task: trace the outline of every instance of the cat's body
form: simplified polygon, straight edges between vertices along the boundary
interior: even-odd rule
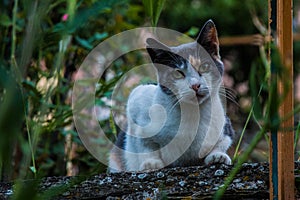
[[[226,115],[219,92],[223,73],[223,65],[220,59],[218,41],[216,30],[212,21],[208,21],[203,28],[198,37],[196,42],[185,44],[175,47],[169,47],[153,39],[147,39],[147,50],[158,72],[158,85],[143,85],[139,86],[132,91],[129,97],[127,105],[127,113],[128,127],[126,133],[120,134],[117,143],[119,148],[115,148],[111,151],[110,160],[110,167],[111,171],[131,171],[152,169],[156,169],[168,166],[185,166],[198,165],[202,163],[208,164],[216,162],[231,164],[231,160],[226,152],[231,144],[233,131],[230,122]],[[206,50],[209,53],[201,53]],[[199,44],[205,48],[199,47]]]

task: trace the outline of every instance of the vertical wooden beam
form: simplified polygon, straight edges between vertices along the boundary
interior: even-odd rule
[[[295,198],[294,189],[295,185],[294,180],[294,133],[291,129],[294,125],[294,120],[293,116],[281,124],[281,129],[277,136],[278,142],[278,199],[289,199],[291,200]],[[293,43],[292,20],[292,16],[293,4],[292,0],[277,0],[277,39],[279,51],[284,65],[287,69],[288,73],[286,79],[289,81],[293,81]],[[279,112],[280,117],[285,116],[293,111],[293,84],[290,84],[290,87],[287,96],[281,106]],[[279,83],[278,87],[279,89],[279,94],[282,94],[284,89],[283,83]]]
[[[270,199],[295,199],[294,188],[295,187],[294,180],[294,133],[291,129],[294,125],[294,118],[292,117],[281,123],[279,133],[271,133],[270,152]],[[292,0],[276,0],[276,6],[274,0],[270,0],[269,9],[272,8],[272,12],[269,11],[269,16],[272,20],[271,26],[273,30],[276,29],[276,42],[284,65],[288,72],[286,78],[289,82],[293,80],[293,43],[292,20]],[[293,111],[293,85],[291,84],[286,98],[280,107],[279,114],[281,118],[285,116]],[[284,87],[281,81],[278,86],[278,90],[279,94],[283,94]]]

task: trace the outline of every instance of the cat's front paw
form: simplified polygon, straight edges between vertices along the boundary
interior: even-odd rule
[[[160,169],[164,167],[164,166],[163,162],[159,159],[147,159],[141,164],[140,169],[142,171],[152,169]]]
[[[204,161],[206,165],[208,165],[216,163],[223,163],[228,165],[232,165],[230,164],[232,163],[230,157],[226,154],[222,152],[215,152],[210,154],[205,158],[205,160]]]

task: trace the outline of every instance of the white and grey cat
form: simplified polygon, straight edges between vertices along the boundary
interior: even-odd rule
[[[225,153],[231,144],[234,132],[229,119],[226,115],[220,94],[222,78],[224,67],[219,54],[219,43],[216,28],[213,22],[209,20],[204,25],[195,42],[184,44],[174,47],[167,46],[152,38],[147,39],[147,50],[157,71],[158,84],[141,85],[135,88],[130,94],[127,105],[127,111],[128,127],[126,133],[119,133],[116,145],[111,152],[109,160],[109,167],[112,172],[121,171],[137,171],[167,167],[199,165],[203,164],[220,163],[231,164],[231,158]]]

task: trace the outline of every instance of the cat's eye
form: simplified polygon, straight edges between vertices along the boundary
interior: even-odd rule
[[[210,66],[212,66],[208,63],[204,63],[200,66],[199,71],[201,73],[205,73],[209,71],[210,70]]]
[[[174,70],[172,73],[172,77],[176,79],[180,79],[185,77],[185,75],[182,71],[178,70]]]

